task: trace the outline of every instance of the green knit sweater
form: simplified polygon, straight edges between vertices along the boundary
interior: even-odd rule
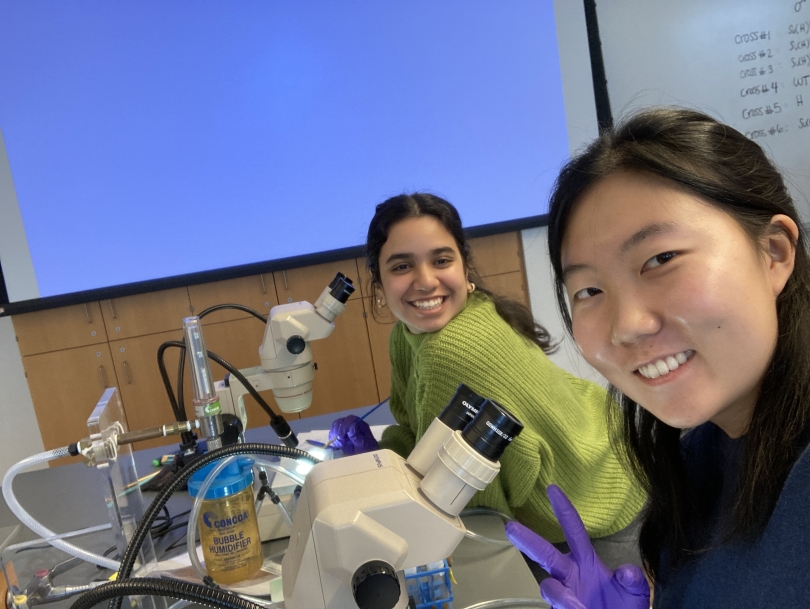
[[[473,292],[461,312],[440,331],[414,335],[399,321],[390,334],[389,350],[392,366],[390,410],[398,424],[385,429],[380,445],[406,457],[462,382],[480,395],[501,403],[526,426],[502,456],[500,472],[484,491],[476,493],[468,506],[486,506],[511,515],[553,543],[565,540],[549,504],[545,489],[551,482],[560,486],[576,506],[592,539],[606,536],[625,528],[644,505],[645,496],[620,465],[609,443],[605,413],[606,391],[595,384],[570,375],[552,363],[539,347],[519,335],[498,315],[490,298]]]

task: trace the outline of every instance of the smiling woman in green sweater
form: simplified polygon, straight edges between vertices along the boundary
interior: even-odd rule
[[[392,449],[405,458],[462,382],[480,395],[501,403],[526,426],[502,457],[500,473],[485,491],[477,493],[468,505],[489,507],[510,515],[551,541],[563,542],[563,535],[547,499],[546,488],[551,482],[562,487],[578,509],[592,538],[615,536],[633,522],[645,501],[642,493],[621,466],[609,442],[605,411],[607,393],[597,385],[573,376],[554,365],[546,354],[554,349],[547,331],[536,323],[527,307],[484,290],[474,267],[458,213],[450,203],[434,195],[420,193],[393,197],[378,206],[368,231],[367,260],[377,307],[388,307],[398,320],[388,340],[392,369],[390,410],[398,424],[386,429],[379,447]],[[637,553],[634,535],[625,535],[628,554]],[[351,434],[342,433],[341,441],[351,443]]]

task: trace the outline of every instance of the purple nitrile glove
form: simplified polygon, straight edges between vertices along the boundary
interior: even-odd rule
[[[368,424],[354,415],[348,415],[348,416],[336,419],[332,425],[329,434],[329,438],[332,447],[342,450],[345,455],[349,456],[378,449],[378,444],[372,433]]]
[[[524,526],[514,521],[506,524],[506,535],[517,548],[542,566],[552,576],[541,582],[541,595],[554,609],[648,609],[650,601],[649,585],[641,569],[633,565],[622,565],[615,572],[604,565],[595,552],[579,514],[560,488],[555,485],[549,485],[547,492],[553,510],[562,528],[570,549],[570,554],[563,554],[550,543]]]

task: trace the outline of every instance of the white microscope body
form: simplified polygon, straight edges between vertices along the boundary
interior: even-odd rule
[[[464,536],[466,529],[458,516],[476,491],[485,489],[498,473],[500,455],[524,427],[498,403],[482,399],[471,408],[462,384],[451,402],[432,424],[441,429],[436,433],[425,434],[406,461],[391,451],[385,449],[319,463],[308,474],[298,502],[288,548],[282,564],[282,582],[286,609],[403,609],[408,606],[408,595],[403,570],[443,560],[450,556]]]
[[[305,301],[279,305],[271,309],[266,326],[263,342],[259,349],[261,365],[240,371],[257,391],[272,390],[281,412],[299,412],[309,407],[312,399],[312,381],[314,377],[314,367],[310,342],[328,337],[335,328],[333,320],[345,309],[345,304],[354,289],[351,280],[339,272],[334,280],[325,288],[314,305]],[[249,391],[235,377],[229,377],[214,384],[223,412],[235,414],[242,420],[243,426],[247,428],[247,417],[244,404],[244,396]]]
[[[436,508],[420,491],[421,476],[407,466],[405,460],[389,450],[380,450],[321,463],[309,473],[298,502],[288,549],[282,564],[283,593],[286,609],[347,609],[359,607],[354,590],[370,587],[363,594],[368,596],[377,593],[388,596],[390,604],[384,606],[398,609],[407,607],[408,601],[403,570],[442,560],[450,555],[464,536],[466,529],[458,516],[451,516]]]

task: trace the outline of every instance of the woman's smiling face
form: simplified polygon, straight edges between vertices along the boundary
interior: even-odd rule
[[[595,183],[576,204],[568,222],[562,246],[562,269],[571,311],[574,337],[587,361],[621,391],[671,427],[688,428],[712,420],[734,438],[744,434],[777,340],[776,299],[792,271],[793,249],[788,236],[797,227],[786,216],[773,216],[774,237],[766,236],[758,247],[733,217],[717,207],[656,177],[619,172]]]
[[[415,334],[440,330],[462,310],[467,297],[467,281],[463,258],[453,237],[439,220],[429,215],[404,219],[391,227],[386,241],[380,250],[379,261],[381,286],[385,299],[393,314]]]

